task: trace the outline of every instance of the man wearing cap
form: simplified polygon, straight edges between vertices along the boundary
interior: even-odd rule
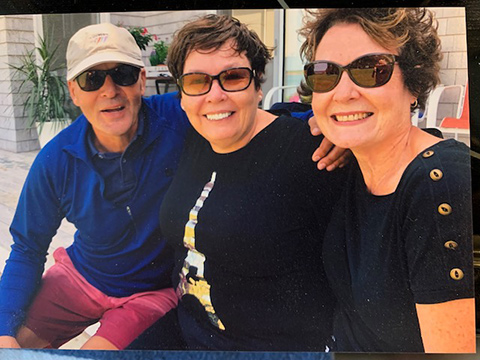
[[[83,347],[90,349],[122,349],[178,303],[170,282],[172,256],[164,241],[158,226],[158,210],[176,169],[188,122],[175,96],[171,94],[142,98],[145,90],[146,76],[140,50],[128,30],[109,24],[97,24],[80,29],[70,40],[67,51],[68,87],[73,101],[84,113],[42,149],[35,160],[25,182],[11,227],[14,243],[0,283],[0,347],[58,347],[79,334],[88,326],[100,320],[101,325],[97,332]],[[59,248],[54,252],[55,264],[42,277],[47,250],[63,218],[74,224],[77,230],[73,242],[67,249]]]

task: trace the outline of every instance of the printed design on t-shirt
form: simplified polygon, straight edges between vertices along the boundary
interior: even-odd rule
[[[210,292],[210,285],[204,277],[204,264],[206,259],[205,255],[196,250],[195,245],[195,228],[198,222],[197,218],[200,211],[214,186],[217,172],[213,172],[211,179],[204,187],[200,196],[197,200],[194,206],[189,213],[189,219],[185,227],[185,231],[183,241],[184,245],[188,250],[180,275],[180,280],[177,289],[177,295],[181,297],[188,294],[196,297],[204,308],[212,324],[221,330],[225,330],[225,327],[217,315],[211,301]]]

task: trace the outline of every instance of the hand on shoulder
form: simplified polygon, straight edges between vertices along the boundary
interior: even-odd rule
[[[348,149],[343,148],[339,147],[334,144],[328,139],[324,137],[319,146],[312,155],[312,160],[317,163],[317,168],[320,170],[326,169],[328,171],[332,171],[337,168],[341,168],[348,164],[353,153]],[[316,122],[315,117],[311,117],[308,122],[312,136],[318,136],[322,134]]]

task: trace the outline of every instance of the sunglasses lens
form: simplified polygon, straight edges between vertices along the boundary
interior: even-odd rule
[[[185,94],[193,96],[197,95],[201,95],[206,93],[210,90],[212,79],[211,75],[200,73],[192,73],[183,75],[180,79],[180,84]]]
[[[105,80],[106,75],[104,72],[100,72],[93,70],[89,71],[85,71],[76,78],[78,84],[82,90],[87,91],[94,91],[99,89],[103,84]]]
[[[246,89],[250,85],[252,78],[252,73],[249,69],[245,68],[240,68],[236,69],[229,69],[224,71],[219,75],[219,79],[222,86],[225,91],[240,91]]]
[[[139,74],[140,72],[140,68],[124,64],[119,66],[114,69],[110,73],[114,82],[118,85],[123,86],[130,86],[134,84],[138,81]]]
[[[77,77],[76,80],[78,84],[83,91],[95,91],[101,88],[105,81],[107,74],[111,76],[114,83],[120,86],[129,86],[135,84],[138,80],[140,68],[124,64],[123,64],[113,69],[107,70],[89,70],[84,72]]]
[[[340,70],[335,64],[327,62],[320,62],[312,63],[307,66],[305,70],[306,82],[314,92],[327,92],[333,89],[337,83],[339,78]]]
[[[306,82],[309,87],[315,92],[326,92],[330,91],[336,86],[340,79],[343,70],[347,70],[352,81],[357,85],[361,87],[368,88],[378,87],[387,83],[390,79],[393,72],[395,61],[395,56],[387,54],[374,54],[372,55],[367,55],[354,61],[343,68],[337,64],[326,61],[317,61],[306,65],[304,69]]]
[[[210,91],[214,80],[218,80],[222,89],[228,92],[232,92],[241,91],[247,88],[250,84],[253,77],[253,73],[251,69],[247,68],[234,68],[225,70],[214,76],[204,73],[189,73],[182,75],[179,79],[178,83],[181,89],[186,95],[195,96],[204,95]]]
[[[364,87],[378,87],[387,83],[390,79],[393,72],[394,64],[394,60],[391,56],[385,55],[368,55],[352,62],[349,68],[352,79],[357,85]]]

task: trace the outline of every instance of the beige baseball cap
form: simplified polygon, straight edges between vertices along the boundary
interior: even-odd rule
[[[141,51],[136,43],[134,38],[127,29],[119,27],[109,23],[104,23],[87,26],[81,29],[74,34],[69,41],[66,54],[67,66],[67,80],[72,80],[86,70],[96,65],[108,62],[124,63],[140,67],[144,67]]]

